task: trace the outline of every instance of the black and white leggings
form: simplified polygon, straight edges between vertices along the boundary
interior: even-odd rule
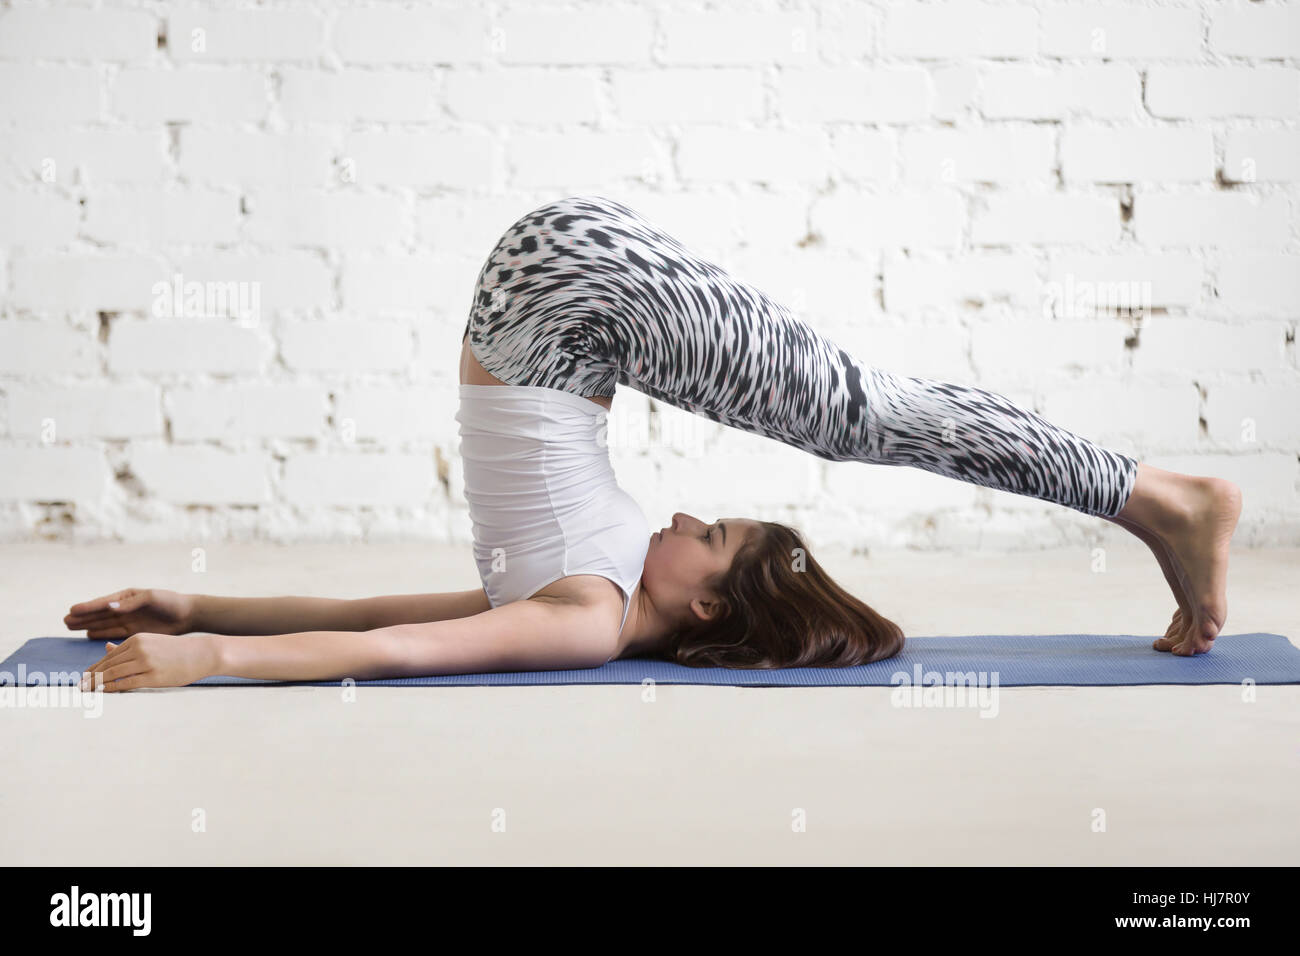
[[[584,396],[613,396],[617,383],[721,423],[779,440],[828,460],[907,465],[979,485],[1048,500],[1091,515],[1114,516],[1123,508],[1134,486],[1136,460],[1102,448],[987,390],[885,372],[846,352],[754,286],[705,261],[624,204],[598,195],[579,195],[544,204],[517,220],[503,235],[481,269],[465,333],[482,367],[507,384],[548,387]]]

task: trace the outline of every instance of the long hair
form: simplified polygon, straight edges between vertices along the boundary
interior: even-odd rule
[[[668,637],[662,656],[681,665],[757,669],[809,666],[834,667],[858,665],[890,657],[901,651],[905,639],[901,628],[840,587],[809,553],[799,531],[777,522],[761,521],[736,554],[729,568],[707,583],[720,596],[721,609],[713,619],[683,628]]]

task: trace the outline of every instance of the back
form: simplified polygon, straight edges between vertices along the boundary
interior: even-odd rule
[[[624,592],[623,624],[627,618],[631,595],[640,579],[651,532],[639,505],[617,485],[605,438],[608,412],[577,394],[535,386],[461,384],[458,414],[466,498],[473,527],[474,555],[484,589],[493,607],[529,597],[547,585],[568,575],[593,574],[611,579]]]

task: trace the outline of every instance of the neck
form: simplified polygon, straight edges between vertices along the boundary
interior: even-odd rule
[[[629,657],[649,654],[659,650],[673,629],[673,624],[657,607],[639,581],[632,594],[627,618],[619,638],[619,650],[615,657]]]

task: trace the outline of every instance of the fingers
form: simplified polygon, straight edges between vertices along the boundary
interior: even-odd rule
[[[148,590],[127,589],[70,607],[69,612],[63,619],[66,626],[73,630],[87,629],[103,623],[110,622],[147,604],[150,598]]]
[[[110,623],[104,625],[87,628],[86,638],[91,639],[105,639],[129,637],[134,632],[133,628],[124,623]]]
[[[105,682],[101,687],[97,682],[82,686],[82,691],[101,690],[106,693],[113,693],[131,690],[140,687],[154,686],[150,672],[143,671],[138,673],[118,679],[112,682]]]
[[[121,605],[125,602],[136,600],[139,596],[139,592],[134,588],[126,588],[125,591],[115,591],[111,594],[106,594],[102,597],[97,597],[90,601],[83,601],[79,604],[75,604],[68,609],[68,618],[82,618],[92,614],[103,614],[117,609],[111,605]]]
[[[115,612],[107,613],[93,613],[85,615],[66,615],[63,619],[65,626],[71,630],[81,630],[103,625],[120,619],[119,615]]]
[[[147,673],[141,673],[116,681],[111,687],[105,686],[106,692],[116,692],[129,691],[141,687],[146,687],[155,686],[152,681],[151,676]]]
[[[65,622],[70,629],[77,630],[83,629],[88,631],[92,630],[123,626],[123,620],[118,614],[108,614],[83,619],[65,618]]]
[[[106,609],[110,602],[119,602],[125,597],[131,594],[133,589],[126,589],[117,592],[73,605],[69,609],[69,616],[73,616]]]
[[[81,683],[81,690],[101,689],[106,690],[121,690],[120,680],[124,677],[139,673],[144,669],[144,662],[135,654],[136,644],[129,639],[121,644],[109,643],[107,652],[102,658],[87,669]]]
[[[65,621],[85,622],[99,620],[109,620],[121,615],[121,601],[109,602],[118,606],[105,608],[77,613],[70,613],[64,616]]]
[[[85,672],[81,684],[82,691],[100,689],[108,692],[114,692],[132,689],[136,687],[151,686],[150,666],[143,651],[145,645],[132,636],[120,644],[108,643],[105,655]]]
[[[107,691],[123,690],[123,679],[147,673],[147,666],[137,658],[132,658],[109,666],[101,671],[91,668],[88,681],[83,682],[83,689],[102,689]]]
[[[120,644],[107,643],[105,654],[87,670],[98,670],[111,663],[116,663],[114,658],[123,653],[128,646],[129,640]]]

